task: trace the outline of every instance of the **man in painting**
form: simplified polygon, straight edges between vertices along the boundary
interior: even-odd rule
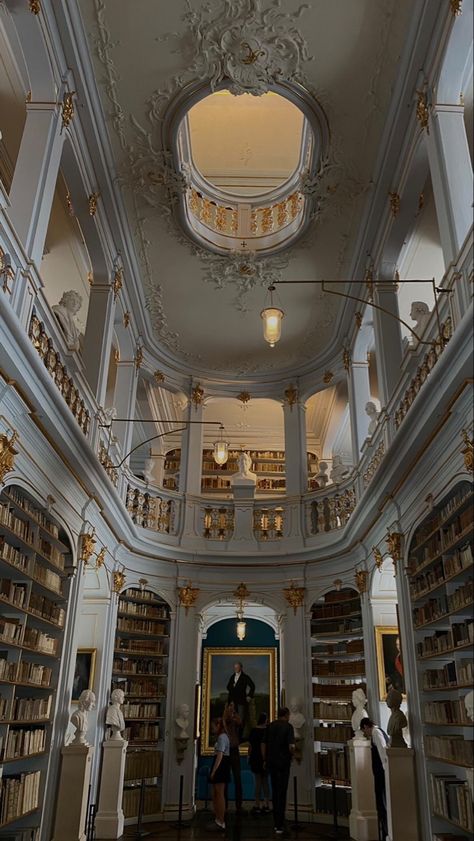
[[[253,698],[255,693],[255,685],[252,679],[243,671],[243,667],[241,662],[234,662],[234,671],[229,680],[227,685],[228,699],[228,704],[233,703],[236,711],[242,722],[242,727],[247,723],[248,713],[248,701]]]
[[[391,689],[395,689],[403,693],[405,692],[403,665],[401,652],[400,639],[398,635],[395,640],[396,654],[393,660],[393,664],[389,662],[389,667],[386,679],[386,686],[387,692]]]

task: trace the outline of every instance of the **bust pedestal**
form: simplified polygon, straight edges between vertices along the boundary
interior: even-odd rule
[[[401,838],[405,841],[418,841],[420,835],[418,829],[417,786],[416,786],[414,750],[407,748],[389,747],[387,750],[388,768],[385,775],[386,779],[387,814],[388,832],[387,841],[396,841]]]
[[[103,758],[98,809],[95,821],[97,839],[117,839],[123,834],[124,820],[124,815],[122,807],[123,785],[127,746],[128,742],[122,739],[111,739],[103,742]]]
[[[231,479],[232,488],[234,500],[234,532],[229,545],[233,548],[237,548],[246,551],[255,551],[257,547],[257,542],[255,538],[253,529],[254,503],[256,484],[254,479],[240,476]]]
[[[86,744],[72,744],[62,748],[61,754],[62,758],[54,830],[52,841],[86,841],[85,830],[88,794],[94,748]]]
[[[349,818],[350,837],[356,841],[376,841],[378,837],[378,819],[375,800],[374,783],[371,760],[371,743],[365,738],[359,739],[355,738],[348,741],[350,764],[350,771],[352,790],[352,806]]]

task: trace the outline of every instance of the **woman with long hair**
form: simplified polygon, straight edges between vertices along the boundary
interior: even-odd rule
[[[213,787],[212,794],[213,806],[215,817],[214,822],[208,826],[208,829],[214,831],[225,831],[225,790],[230,778],[230,741],[223,720],[219,719],[217,726],[217,739],[214,750],[214,761],[210,775],[210,781]]]

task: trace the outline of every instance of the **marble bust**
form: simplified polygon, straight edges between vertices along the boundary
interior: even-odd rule
[[[474,690],[470,690],[464,698],[464,704],[466,712],[467,717],[474,723]]]
[[[390,747],[408,747],[403,735],[403,728],[408,726],[407,718],[400,708],[403,699],[401,694],[397,689],[392,689],[387,693],[386,703],[391,711],[391,715],[388,722],[387,728],[387,732],[390,739]]]
[[[75,321],[75,317],[81,308],[82,304],[82,296],[74,290],[64,291],[58,304],[53,305],[52,309],[59,323],[66,340],[67,348],[72,351],[78,351],[80,347],[80,331]]]
[[[122,733],[125,728],[125,722],[121,707],[125,699],[124,691],[120,689],[114,689],[111,694],[111,703],[107,709],[106,716],[106,725],[110,732],[109,740],[122,740]]]
[[[289,723],[293,726],[295,738],[296,741],[304,739],[304,732],[306,720],[301,710],[301,702],[294,698],[291,699],[289,708],[290,712]]]
[[[252,472],[252,460],[250,456],[247,452],[240,452],[237,459],[238,465],[238,471],[231,477],[232,484],[256,484],[257,477],[255,473]]]
[[[352,703],[355,709],[351,719],[351,723],[356,739],[363,739],[363,734],[360,726],[362,719],[369,717],[366,709],[367,699],[364,691],[360,687],[352,692]]]
[[[178,739],[189,739],[189,719],[190,709],[188,704],[180,704],[177,709],[177,713],[175,721],[176,737]]]
[[[329,480],[327,473],[328,469],[328,464],[324,461],[319,461],[319,471],[316,478],[318,483],[320,487],[325,487]]]
[[[366,413],[370,419],[368,429],[368,435],[371,437],[374,433],[376,429],[379,415],[376,405],[373,401],[367,401],[365,408]]]
[[[74,738],[70,744],[76,744],[88,745],[86,739],[88,723],[88,713],[95,708],[96,700],[94,692],[90,690],[84,690],[79,697],[78,705],[78,709],[73,712],[70,719],[71,723],[76,728]]]
[[[342,482],[344,478],[349,472],[348,468],[343,464],[342,460],[342,456],[339,454],[334,454],[332,462],[332,468],[330,476],[332,482],[336,484]]]
[[[411,319],[416,322],[413,329],[419,338],[422,338],[431,315],[431,312],[428,306],[425,302],[418,301],[414,301],[411,306],[410,315]],[[411,339],[414,344],[417,341],[414,335],[411,333]]]

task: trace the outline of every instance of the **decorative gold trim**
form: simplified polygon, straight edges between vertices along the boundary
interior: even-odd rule
[[[250,393],[247,391],[241,391],[237,396],[237,398],[244,406],[250,401],[251,397]]]
[[[94,284],[94,278],[92,270],[87,273],[87,281],[90,287],[92,287]]]
[[[283,589],[283,594],[285,598],[288,603],[293,610],[295,616],[298,608],[304,605],[305,591],[305,587],[296,587],[292,581],[290,587]]]
[[[399,215],[401,200],[399,194],[395,192],[390,191],[388,194],[390,203],[390,211],[393,218],[395,218]]]
[[[383,563],[383,556],[381,552],[377,547],[373,546],[372,548],[375,564],[378,570],[381,571]]]
[[[143,347],[140,345],[138,345],[135,352],[134,361],[134,362],[135,367],[137,374],[143,363],[144,357]]]
[[[324,372],[323,377],[323,382],[326,384],[332,383],[331,382],[334,377],[334,373],[328,370]]]
[[[98,199],[101,193],[97,192],[94,192],[89,195],[88,200],[88,210],[91,217],[95,216],[97,211]]]
[[[80,538],[79,561],[83,562],[84,566],[87,566],[91,558],[95,551],[96,541],[95,532],[95,528],[90,532],[85,532],[81,533]]]
[[[450,0],[450,9],[453,16],[456,17],[462,14],[462,0]]]
[[[178,588],[178,598],[181,606],[185,607],[185,614],[187,617],[189,608],[193,606],[195,603],[199,594],[200,590],[199,588],[193,588],[190,580],[187,585]]]
[[[373,270],[370,266],[366,271],[364,280],[365,280],[366,287],[368,291],[368,295],[369,301],[373,301],[374,289],[374,283]]]
[[[30,10],[34,15],[38,15],[40,13],[41,9],[41,5],[40,0],[29,0],[29,6]]]
[[[196,409],[203,403],[204,397],[204,390],[198,382],[193,388],[191,394],[191,399]]]
[[[123,324],[125,328],[128,328],[130,324],[130,318],[131,316],[130,311],[126,310],[123,314]]]
[[[113,592],[118,595],[125,585],[126,581],[126,576],[124,570],[115,570],[112,574],[112,586]]]
[[[358,592],[362,595],[362,594],[366,593],[367,589],[368,576],[369,574],[367,570],[355,570],[355,581]]]
[[[474,440],[470,438],[467,430],[463,428],[461,435],[465,447],[461,450],[464,460],[465,469],[471,472],[474,470]]]
[[[389,554],[393,560],[395,576],[397,572],[397,564],[401,561],[402,551],[402,543],[403,535],[398,532],[391,532],[388,530],[386,541]]]
[[[165,380],[165,375],[160,370],[156,370],[153,374],[153,378],[156,384],[160,384],[164,382]]]
[[[430,113],[428,105],[426,91],[418,90],[417,95],[416,116],[422,130],[426,130],[429,135],[429,117]]]
[[[62,103],[61,107],[62,113],[62,128],[68,128],[74,116],[74,105],[73,98],[77,91],[69,91],[64,94]]]
[[[354,313],[354,316],[356,324],[357,329],[360,330],[362,325],[363,318],[363,314],[359,311],[358,311]]]
[[[297,403],[299,398],[298,389],[291,384],[284,392],[286,404],[290,407],[290,411],[292,411],[293,406]]]
[[[350,371],[351,355],[349,349],[345,348],[343,351],[342,358],[344,367],[346,371]]]
[[[13,430],[11,437],[9,439],[8,434],[0,434],[0,483],[4,485],[5,476],[9,473],[13,471],[14,467],[15,457],[19,452],[13,447],[19,437],[17,431]]]
[[[122,288],[123,284],[123,268],[119,267],[115,269],[114,274],[112,280],[112,289],[114,297],[114,301],[116,300],[119,293]]]

